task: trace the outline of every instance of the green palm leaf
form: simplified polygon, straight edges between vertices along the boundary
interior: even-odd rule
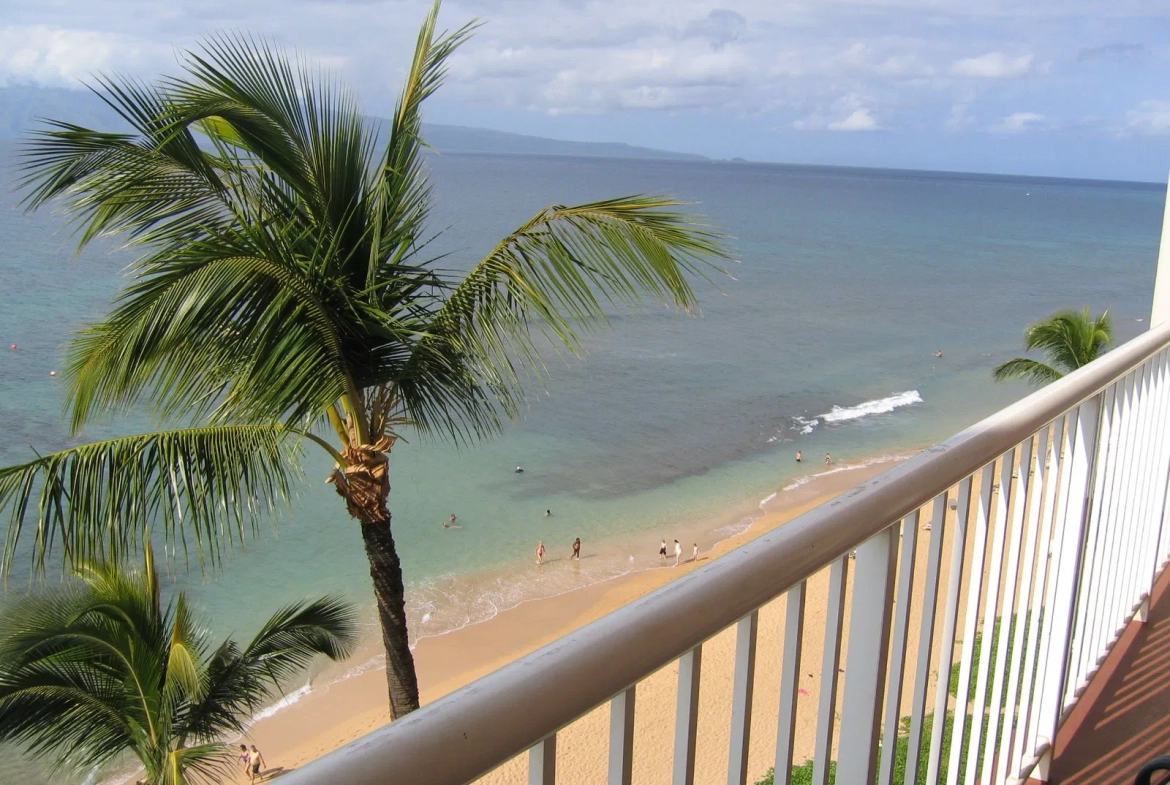
[[[242,649],[232,641],[226,641],[208,658],[203,698],[189,706],[181,718],[180,733],[197,738],[211,738],[245,731],[248,718],[265,704],[272,690],[303,669],[314,656],[322,654],[334,660],[341,660],[348,656],[357,637],[357,622],[352,608],[337,597],[326,597],[315,601],[292,604],[281,609],[269,619],[250,643]]]
[[[246,425],[194,428],[118,438],[66,449],[20,465],[0,469],[0,510],[9,509],[10,517],[3,572],[8,573],[30,505],[35,509],[35,552],[40,563],[56,543],[75,561],[83,561],[104,553],[115,556],[135,550],[154,524],[161,528],[168,542],[186,548],[193,537],[199,555],[217,559],[225,542],[241,539],[279,500],[288,499],[292,482],[299,476],[299,449],[283,426]]]
[[[0,614],[0,742],[16,742],[59,769],[89,769],[104,765],[125,753],[133,753],[142,764],[148,784],[222,781],[231,753],[222,740],[226,732],[242,733],[253,712],[318,653],[335,659],[347,655],[357,637],[352,608],[331,597],[282,608],[242,653],[232,640],[223,641],[208,659],[200,628],[181,593],[171,606],[163,606],[149,546],[144,573],[125,572],[110,562],[87,562],[77,570],[83,581],[56,587],[19,600]]]
[[[1008,361],[996,367],[993,372],[995,381],[1000,382],[1015,379],[1020,379],[1038,385],[1044,385],[1061,378],[1064,374],[1055,368],[1046,364],[1026,358],[1018,358]]]
[[[467,423],[476,429],[494,425],[493,408],[498,401],[509,415],[515,413],[522,398],[521,383],[527,375],[542,376],[544,368],[536,339],[542,338],[576,353],[582,348],[582,331],[608,322],[610,309],[656,299],[691,312],[697,303],[686,274],[701,276],[714,269],[707,260],[724,256],[720,235],[691,216],[672,210],[682,203],[663,197],[634,196],[569,207],[547,207],[506,238],[453,289],[433,321],[433,333],[421,342],[401,383],[407,415],[422,427],[455,430]],[[443,383],[453,389],[437,389]]]
[[[1091,362],[1107,350],[1113,339],[1113,326],[1107,310],[1095,318],[1087,307],[1081,311],[1069,309],[1059,311],[1027,328],[1025,335],[1026,350],[1037,350],[1044,353],[1048,362],[1044,363],[1026,358],[1017,358],[1006,362],[994,368],[993,377],[998,382],[1014,379],[1021,379],[1036,385],[1047,384]]]

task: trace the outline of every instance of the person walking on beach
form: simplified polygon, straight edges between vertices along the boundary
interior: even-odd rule
[[[543,558],[545,551],[545,547],[542,541],[540,541],[536,550],[536,563],[540,566],[543,562]]]
[[[682,547],[679,541],[675,538],[674,543],[675,566],[679,565],[682,552]]]
[[[691,562],[696,561],[699,553],[699,547],[697,543],[694,543],[693,548],[692,558]]]
[[[796,454],[795,459],[798,463],[802,462],[802,451],[798,450]]]
[[[660,561],[664,561],[667,556],[667,544],[665,538],[661,541],[659,553],[660,557]]]
[[[251,766],[250,769],[250,782],[253,783],[259,778],[263,779],[260,775],[261,767],[266,765],[263,756],[254,744],[251,746],[250,759]]]
[[[825,458],[825,465],[827,466],[831,464],[831,457],[830,453],[826,453]]]
[[[245,744],[241,744],[239,758],[245,774],[250,774],[250,759],[251,757],[247,747]]]
[[[574,542],[572,548],[573,552],[571,558],[580,561],[581,538],[577,537]]]

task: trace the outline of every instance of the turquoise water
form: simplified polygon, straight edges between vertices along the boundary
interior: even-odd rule
[[[407,579],[415,634],[436,635],[520,602],[652,565],[660,538],[699,538],[703,547],[745,524],[761,499],[818,468],[827,450],[840,462],[855,462],[941,439],[1027,393],[1024,386],[991,384],[990,368],[1019,352],[1023,326],[1061,306],[1111,307],[1121,341],[1144,330],[1152,289],[1164,189],[1150,185],[764,165],[451,155],[431,159],[438,205],[433,224],[450,266],[467,268],[499,238],[542,206],[630,193],[666,191],[698,204],[729,236],[738,261],[716,287],[700,287],[702,318],[692,319],[658,308],[623,315],[592,341],[588,357],[554,362],[547,390],[534,390],[527,415],[495,440],[464,451],[414,438],[393,455],[391,510]],[[129,256],[111,245],[76,256],[61,217],[49,211],[26,217],[16,209],[8,163],[0,201],[0,464],[16,462],[66,444],[59,380],[52,378],[70,329],[101,312],[117,290]],[[310,452],[307,477],[291,512],[261,526],[260,535],[209,575],[172,567],[172,584],[189,590],[221,634],[248,635],[273,608],[292,598],[339,591],[367,604],[367,574],[357,528],[324,480],[329,462]],[[144,428],[145,418],[131,417],[86,432],[95,438]],[[37,780],[5,756],[0,756],[0,782]],[[538,539],[554,560],[538,572],[530,562]],[[587,558],[571,565],[563,558],[578,535]],[[444,532],[440,523],[454,511],[463,528]],[[799,448],[807,458],[801,467],[791,457]],[[17,577],[10,592],[28,585]]]

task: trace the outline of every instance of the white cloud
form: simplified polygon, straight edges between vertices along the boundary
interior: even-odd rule
[[[1123,132],[1128,133],[1150,136],[1170,135],[1170,102],[1154,100],[1147,100],[1142,102],[1134,109],[1127,113]]]
[[[879,130],[880,127],[877,122],[868,109],[862,108],[854,111],[847,117],[840,121],[830,122],[827,126],[828,130],[837,131],[858,131]]]
[[[1093,113],[1103,118],[1096,133],[1162,134],[1166,131],[1165,104],[1136,104],[1143,96],[1165,96],[1155,68],[1128,68],[1125,83],[1116,82],[1114,62],[1165,61],[1170,50],[1152,40],[1143,0],[986,0],[965,4],[913,0],[555,0],[539,7],[516,0],[445,0],[439,27],[451,29],[476,16],[487,22],[452,60],[448,82],[431,106],[448,121],[478,119],[522,115],[591,115],[688,110],[698,125],[717,117],[729,128],[789,126],[824,131],[984,129],[1019,106],[1054,107],[1052,120],[1005,119],[994,126],[1005,134],[1041,126],[1086,135],[1070,119]],[[385,114],[394,102],[427,0],[287,0],[288,13],[275,15],[262,0],[0,0],[0,82],[71,86],[96,71],[116,71],[146,77],[176,70],[172,48],[189,48],[197,37],[218,30],[246,30],[302,50],[352,83],[372,114]],[[1103,39],[1102,20],[1112,20]]]
[[[810,131],[826,130],[833,131],[866,131],[883,130],[869,107],[865,106],[862,98],[855,94],[848,94],[835,100],[828,110],[818,110],[795,121],[791,126],[797,130]]]
[[[1006,117],[999,123],[988,129],[995,133],[1012,134],[1021,133],[1043,125],[1047,119],[1044,115],[1032,112],[1017,112]]]
[[[951,75],[989,79],[1015,78],[1032,73],[1034,57],[1031,53],[1012,58],[998,50],[975,57],[961,59],[953,63],[950,69]]]
[[[9,26],[0,28],[0,84],[27,83],[58,87],[79,87],[79,81],[91,76],[95,71],[109,69],[115,62],[124,63],[133,57],[134,52],[127,52],[124,42],[118,41],[119,36],[92,31],[54,28],[42,25],[27,26]]]
[[[969,113],[970,107],[970,102],[957,102],[952,105],[946,124],[947,128],[953,131],[960,131],[970,127],[975,122]]]

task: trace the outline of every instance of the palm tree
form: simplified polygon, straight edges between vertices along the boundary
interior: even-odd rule
[[[51,757],[55,767],[97,768],[129,752],[139,759],[148,785],[174,785],[201,780],[218,782],[233,751],[222,739],[246,732],[248,720],[279,684],[302,670],[319,653],[336,660],[346,656],[357,635],[353,611],[336,597],[292,604],[275,613],[243,648],[229,638],[212,649],[182,593],[164,608],[150,547],[146,548],[146,571],[130,574],[107,562],[79,563],[75,569],[82,583],[67,584],[24,598],[0,616],[0,740],[23,744],[32,754]]]
[[[1096,317],[1092,316],[1088,307],[1081,311],[1070,309],[1062,310],[1028,327],[1025,333],[1025,350],[1042,350],[1048,359],[1047,363],[1025,358],[1015,358],[996,367],[993,372],[995,381],[1000,382],[1013,379],[1022,379],[1039,386],[1050,383],[1094,360],[1106,351],[1113,339],[1113,326],[1107,310]]]
[[[475,27],[436,34],[437,1],[422,26],[411,66],[382,148],[351,94],[309,66],[249,37],[214,37],[180,59],[184,74],[152,84],[102,78],[96,90],[134,130],[109,134],[55,121],[27,142],[23,159],[29,209],[62,198],[76,220],[83,245],[98,235],[119,234],[142,252],[112,312],[74,338],[68,353],[69,412],[74,433],[97,416],[146,402],[162,421],[185,418],[179,427],[68,448],[0,471],[0,507],[11,511],[6,568],[32,513],[39,556],[57,541],[72,558],[127,551],[152,527],[214,562],[294,487],[303,446],[320,447],[336,464],[328,478],[361,528],[382,629],[392,718],[418,708],[418,689],[406,622],[402,571],[391,530],[389,456],[406,429],[467,443],[495,432],[523,406],[524,382],[543,379],[542,346],[578,351],[588,331],[607,322],[607,312],[651,298],[690,312],[696,304],[689,276],[703,276],[727,256],[720,235],[666,197],[632,196],[580,205],[546,207],[502,240],[465,274],[443,269],[428,249],[431,196],[422,158],[421,105],[442,83],[446,60]]]

